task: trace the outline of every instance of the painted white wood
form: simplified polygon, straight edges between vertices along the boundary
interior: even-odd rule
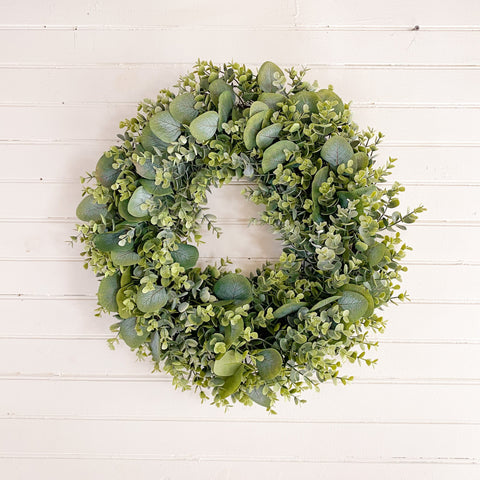
[[[270,478],[361,478],[401,480],[414,477],[441,480],[480,478],[480,402],[479,242],[479,161],[480,4],[475,0],[442,1],[424,0],[341,0],[196,1],[58,0],[0,1],[0,305],[0,473],[10,480],[69,478],[73,480],[140,477],[217,479]],[[276,417],[255,408],[236,407],[227,413],[199,402],[195,393],[176,391],[164,374],[150,374],[150,364],[137,362],[125,345],[109,351],[106,343],[113,318],[94,316],[97,279],[83,268],[78,249],[65,244],[75,225],[74,212],[80,197],[79,176],[95,167],[96,160],[114,141],[120,119],[134,115],[137,101],[175,83],[199,57],[221,62],[233,59],[255,68],[268,58],[283,66],[308,65],[307,80],[333,86],[351,106],[355,121],[362,127],[373,126],[387,135],[377,158],[380,163],[390,156],[400,158],[391,178],[406,184],[400,208],[424,203],[429,210],[403,236],[414,248],[404,260],[409,269],[403,276],[412,301],[381,312],[389,321],[378,349],[369,353],[380,360],[375,368],[352,365],[343,372],[356,374],[355,382],[347,386],[323,385],[319,393],[307,392],[308,403],[300,408],[280,401]],[[279,254],[279,245],[265,226],[247,226],[248,218],[261,211],[241,197],[242,185],[231,185],[215,192],[208,204],[225,233],[219,241],[209,237],[201,248],[202,262],[229,255],[236,265],[250,269]]]

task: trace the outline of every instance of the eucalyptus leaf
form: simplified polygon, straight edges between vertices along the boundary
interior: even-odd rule
[[[258,101],[262,102],[266,104],[267,104],[270,109],[277,110],[281,107],[277,105],[286,101],[286,97],[283,95],[279,93],[263,93],[258,97]]]
[[[306,306],[307,304],[306,302],[302,302],[294,301],[285,304],[275,310],[274,309],[273,315],[275,319],[279,319],[287,316],[298,311],[301,308]]]
[[[219,116],[218,121],[218,130],[220,133],[223,129],[223,123],[227,123],[234,104],[234,100],[230,92],[226,90],[221,93],[219,97],[218,112]]]
[[[265,149],[273,143],[278,137],[283,127],[283,125],[279,123],[274,123],[264,128],[257,133],[256,137],[255,142],[260,149]]]
[[[270,408],[271,404],[271,401],[269,397],[264,394],[263,393],[263,389],[262,387],[258,387],[249,392],[248,395],[252,401],[266,408]]]
[[[148,124],[146,124],[143,129],[141,134],[139,137],[139,141],[143,148],[151,152],[155,152],[155,148],[163,152],[167,150],[168,144],[163,141],[155,135]]]
[[[234,374],[226,378],[224,384],[219,388],[219,392],[220,398],[226,398],[236,392],[242,383],[244,370],[245,369],[244,365],[240,365],[237,369]]]
[[[262,169],[264,173],[268,172],[275,169],[278,165],[285,162],[286,158],[285,150],[292,152],[298,150],[298,146],[293,142],[288,140],[282,140],[273,144],[266,149],[263,154],[262,165]]]
[[[318,310],[332,303],[341,298],[341,295],[334,295],[336,296],[331,296],[318,302],[313,306],[310,309],[311,312]]]
[[[259,374],[262,379],[266,380],[270,380],[276,377],[281,371],[283,362],[281,354],[275,349],[271,348],[259,351],[258,354],[262,356],[264,360],[257,360],[256,363]]]
[[[258,83],[260,87],[263,92],[272,93],[277,91],[279,89],[272,83],[276,80],[275,77],[276,72],[281,78],[283,75],[283,71],[277,65],[270,61],[265,61],[261,66],[258,72],[257,79]]]
[[[217,106],[219,105],[219,99],[221,94],[226,91],[229,93],[233,101],[235,97],[234,92],[232,86],[228,84],[222,79],[216,79],[209,86],[211,98],[213,103]]]
[[[93,221],[97,223],[102,222],[102,216],[105,218],[109,217],[108,206],[105,204],[98,204],[92,195],[86,195],[82,200],[77,207],[76,212],[76,216],[81,220],[85,222]]]
[[[100,282],[97,294],[98,300],[99,305],[105,309],[110,312],[117,312],[118,308],[116,300],[116,295],[120,287],[120,276],[117,272],[116,274],[104,277]]]
[[[244,330],[244,322],[242,318],[234,324],[229,324],[225,329],[224,338],[225,336],[225,344],[229,347],[243,334]]]
[[[125,251],[111,251],[111,259],[114,265],[121,266],[128,266],[135,265],[140,261],[140,257],[137,252],[131,251]]]
[[[234,304],[241,305],[248,303],[252,297],[252,288],[248,279],[242,275],[234,273],[228,273],[217,280],[214,286],[214,295],[221,300],[234,300]]]
[[[334,103],[332,102],[337,102],[337,103],[334,108],[334,111],[338,114],[342,114],[344,110],[344,106],[343,102],[340,97],[331,90],[329,89],[323,89],[319,91],[318,90],[317,94],[320,101],[323,102],[328,101]]]
[[[95,235],[93,242],[95,247],[100,251],[105,252],[122,251],[131,250],[132,247],[131,244],[120,245],[119,243],[121,240],[121,236],[126,234],[128,230],[120,230],[116,232],[108,232]]]
[[[256,143],[256,134],[260,131],[264,118],[266,114],[266,111],[260,111],[249,118],[246,124],[243,136],[244,144],[247,150],[255,149]]]
[[[363,316],[367,318],[373,314],[375,306],[373,298],[369,290],[362,285],[352,284],[347,284],[342,287],[342,291],[350,291],[358,293],[362,295],[367,301],[368,307]]]
[[[116,181],[121,172],[120,168],[114,168],[113,165],[116,161],[113,157],[108,157],[104,154],[98,161],[96,166],[95,175],[98,183],[108,188],[112,186]]]
[[[161,166],[157,157],[153,158],[155,159],[150,158],[146,158],[143,164],[139,162],[133,162],[138,175],[146,179],[155,180],[156,176],[156,169],[161,167]]]
[[[366,298],[362,294],[352,291],[346,290],[348,291],[344,291],[341,297],[338,301],[338,304],[345,310],[349,310],[349,318],[353,321],[358,320],[364,316],[367,311],[369,306]]]
[[[138,223],[144,221],[148,221],[150,217],[146,215],[142,217],[135,217],[131,215],[128,211],[128,207],[129,199],[127,199],[119,201],[118,208],[118,212],[123,219],[130,223]]]
[[[138,336],[136,329],[136,318],[127,318],[122,321],[120,325],[120,336],[124,341],[130,348],[137,348],[141,346],[145,342],[148,337],[149,333],[145,328],[142,328],[142,334]]]
[[[153,361],[157,364],[160,360],[161,349],[160,340],[160,336],[157,329],[151,334],[150,347]]]
[[[218,376],[225,377],[229,377],[235,373],[242,363],[243,359],[243,355],[238,352],[234,350],[229,350],[224,354],[219,356],[215,361],[213,369],[213,373]]]
[[[165,287],[155,286],[153,290],[144,293],[141,288],[138,289],[136,300],[137,306],[142,312],[147,313],[154,313],[158,311],[165,306],[168,300],[168,295]]]
[[[169,111],[162,111],[155,114],[150,118],[149,125],[153,134],[161,140],[166,143],[170,143],[175,141],[179,137],[181,133],[181,124],[176,120],[172,116]]]
[[[353,150],[350,144],[343,136],[336,135],[329,138],[325,143],[321,150],[321,157],[328,163],[334,167],[338,167],[341,163],[345,164],[352,158],[353,154]]]
[[[127,285],[123,287],[122,287],[117,291],[116,298],[117,305],[120,318],[125,319],[130,318],[131,316],[131,312],[129,308],[124,304],[124,302],[127,298],[126,291],[132,289],[132,285]]]
[[[173,99],[169,106],[169,111],[172,116],[175,120],[181,124],[189,125],[193,119],[197,117],[199,113],[194,107],[196,103],[195,96],[191,93],[184,93],[179,95]]]
[[[129,214],[135,217],[144,217],[148,213],[146,208],[142,208],[142,205],[146,205],[148,201],[152,201],[153,195],[147,192],[143,186],[139,186],[134,192],[130,198],[127,209]]]
[[[144,188],[146,192],[154,196],[163,196],[172,194],[173,192],[171,187],[166,188],[161,185],[159,185],[155,184],[155,181],[151,180],[144,179],[140,179],[140,183],[143,188]]]
[[[260,112],[264,111],[269,110],[270,107],[265,103],[260,101],[254,101],[250,107],[249,112],[249,116],[251,117]]]
[[[367,252],[367,256],[369,264],[372,267],[378,265],[385,257],[388,251],[386,247],[383,243],[377,243],[369,248]]]
[[[176,262],[186,269],[193,268],[196,264],[198,260],[199,256],[199,251],[195,246],[182,243],[179,243],[177,249],[171,252],[172,257],[174,260]]]
[[[318,103],[320,99],[316,93],[311,91],[302,91],[292,95],[291,100],[295,105],[298,112],[304,113],[304,105],[308,106],[308,113],[318,113],[317,103]]]
[[[216,134],[219,117],[219,114],[214,111],[209,111],[202,114],[193,120],[190,125],[190,131],[193,136],[199,143],[203,143],[210,139]]]

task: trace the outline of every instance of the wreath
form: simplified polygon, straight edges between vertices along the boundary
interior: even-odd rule
[[[179,79],[177,95],[164,88],[155,101],[145,100],[139,104],[137,115],[120,123],[120,144],[111,147],[98,161],[95,172],[82,179],[84,197],[77,209],[77,240],[83,244],[85,264],[100,278],[97,315],[112,312],[118,321],[110,329],[117,335],[109,341],[111,348],[121,339],[141,358],[151,357],[154,370],[170,374],[176,387],[196,390],[203,400],[209,399],[217,406],[258,403],[270,410],[281,396],[303,403],[302,392],[328,381],[347,383],[351,378],[340,373],[345,362],[375,363],[365,354],[377,343],[368,337],[368,332],[382,332],[386,323],[374,310],[406,297],[398,291],[401,272],[407,270],[399,263],[408,249],[397,230],[415,221],[423,206],[403,214],[393,209],[399,205],[398,194],[405,189],[398,183],[383,185],[396,159],[374,168],[374,158],[383,135],[370,129],[362,131],[352,122],[350,108],[331,88],[321,89],[305,80],[306,69],[281,69],[272,62],[265,62],[256,74],[243,65],[231,63],[220,66],[199,60],[193,71]],[[222,259],[219,264],[198,266],[202,224],[220,236],[215,217],[206,211],[207,192],[240,178],[250,182],[243,192],[249,200],[264,207],[263,213],[254,221],[271,226],[283,241],[283,252],[277,262],[265,264],[247,276],[238,269],[229,272],[229,259]]]

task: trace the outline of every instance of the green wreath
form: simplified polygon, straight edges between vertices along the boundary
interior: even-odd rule
[[[237,62],[221,66],[198,61],[193,72],[179,79],[177,94],[162,89],[155,102],[147,100],[139,104],[137,117],[121,122],[121,144],[111,147],[99,160],[94,173],[81,180],[96,180],[95,186],[84,186],[84,197],[77,209],[78,233],[74,238],[84,244],[85,263],[101,278],[98,291],[99,314],[110,311],[119,320],[110,329],[118,335],[109,340],[112,349],[120,337],[140,358],[151,357],[155,370],[170,374],[176,387],[195,390],[218,406],[227,406],[236,401],[249,405],[255,402],[271,410],[280,395],[302,403],[301,392],[330,380],[345,383],[352,378],[340,374],[344,362],[372,363],[365,352],[377,343],[366,337],[369,332],[381,332],[386,322],[373,311],[383,305],[406,297],[397,291],[401,272],[407,270],[399,263],[408,248],[394,229],[405,229],[404,224],[414,222],[422,206],[404,214],[392,210],[400,204],[396,196],[404,189],[397,183],[381,188],[396,159],[389,159],[385,166],[374,168],[374,157],[383,134],[360,130],[351,120],[350,108],[329,88],[320,90],[304,80],[306,70],[285,69],[286,74],[272,62],[265,62],[256,74]],[[283,241],[283,252],[276,263],[264,265],[248,276],[228,271],[228,259],[217,265],[198,266],[201,223],[220,235],[213,216],[206,212],[206,193],[237,178],[247,177],[252,184],[243,193],[252,201],[266,208],[256,221],[271,226]]]

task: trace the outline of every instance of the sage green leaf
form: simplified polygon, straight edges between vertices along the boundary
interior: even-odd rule
[[[226,90],[221,93],[219,98],[218,111],[219,116],[218,121],[218,131],[222,132],[223,128],[223,123],[227,123],[234,104],[234,100],[230,92]]]
[[[278,87],[272,84],[276,79],[274,74],[278,72],[279,78],[283,76],[283,71],[277,65],[270,61],[265,61],[261,66],[258,72],[257,79],[259,85],[262,91],[270,93],[278,91]]]
[[[131,317],[131,313],[130,309],[126,306],[123,303],[126,298],[126,292],[127,290],[132,288],[132,286],[131,285],[127,285],[119,289],[116,295],[116,300],[118,308],[118,313],[121,319],[126,319]]]
[[[130,348],[137,348],[141,346],[146,340],[149,334],[145,327],[142,328],[142,334],[138,336],[136,329],[136,318],[132,317],[123,320],[120,325],[120,336],[124,341]]]
[[[268,147],[263,153],[262,166],[263,172],[266,173],[270,171],[275,169],[281,163],[285,162],[286,158],[285,150],[292,152],[298,150],[298,146],[293,142],[288,140],[281,140]]]
[[[130,223],[137,223],[145,221],[148,221],[150,217],[147,215],[143,217],[135,217],[129,214],[128,209],[128,205],[129,199],[127,199],[119,201],[118,206],[118,212],[123,219]]]
[[[372,267],[380,263],[385,257],[387,253],[387,247],[382,243],[377,243],[369,248],[367,252],[367,258],[370,266]]]
[[[353,154],[353,150],[349,142],[345,138],[337,135],[331,137],[326,141],[321,150],[321,157],[328,163],[332,166],[336,167],[343,163],[345,164],[352,158]]]
[[[364,152],[358,152],[354,154],[352,158],[353,162],[353,167],[354,171],[357,171],[365,169],[368,165],[369,164],[369,160],[368,155]]]
[[[166,305],[168,300],[168,296],[167,292],[164,287],[156,286],[155,285],[154,290],[145,293],[142,291],[142,287],[139,288],[136,299],[137,306],[142,312],[147,313],[152,313],[157,312]]]
[[[116,274],[104,277],[100,282],[97,294],[98,300],[98,304],[110,312],[117,312],[118,308],[116,300],[116,295],[120,287],[120,276],[117,272]]]
[[[225,91],[229,92],[233,102],[235,95],[232,86],[228,84],[222,79],[216,79],[209,85],[210,95],[213,103],[217,106],[219,105],[219,99],[221,94]]]
[[[77,207],[76,212],[76,216],[81,220],[86,222],[93,221],[97,223],[102,222],[102,216],[106,218],[110,217],[108,210],[108,206],[105,204],[98,204],[92,195],[86,195],[82,200]]]
[[[361,285],[353,284],[347,284],[342,287],[341,291],[350,291],[358,293],[362,295],[366,300],[368,304],[368,307],[363,316],[367,318],[373,314],[375,306],[373,298],[369,290],[365,287]]]
[[[132,251],[111,251],[111,259],[114,265],[119,266],[128,266],[135,265],[140,261],[140,256],[136,252]]]
[[[255,149],[256,143],[256,134],[260,131],[262,124],[264,118],[266,114],[266,111],[260,111],[248,119],[245,128],[243,135],[244,144],[247,150]]]
[[[318,113],[317,103],[318,103],[320,99],[316,93],[312,91],[300,91],[290,97],[292,103],[296,104],[296,108],[299,113],[305,113],[303,108],[306,104],[308,107],[308,113]]]
[[[217,358],[214,363],[213,371],[215,375],[223,377],[228,377],[234,374],[239,367],[242,363],[243,357],[240,353],[233,350],[229,350]]]
[[[345,310],[349,310],[349,316],[350,320],[354,321],[358,320],[364,316],[368,309],[368,302],[366,298],[361,294],[356,292],[347,290],[348,291],[344,291],[341,297],[338,301],[338,304]]]
[[[160,342],[160,336],[157,329],[152,333],[152,337],[150,343],[150,347],[153,361],[157,364],[160,360],[161,347]]]
[[[181,124],[176,120],[172,116],[169,111],[162,111],[155,114],[150,118],[149,125],[153,134],[159,138],[164,142],[169,143],[173,142],[180,136],[181,132]]]
[[[225,329],[224,337],[225,344],[229,347],[243,334],[244,330],[244,322],[241,317],[240,320],[235,324],[229,324]]]
[[[277,110],[280,108],[277,104],[285,102],[286,98],[284,95],[277,93],[263,93],[258,97],[258,101],[262,102],[268,105],[269,108],[273,110]]]
[[[140,179],[140,184],[144,187],[145,191],[152,195],[157,196],[163,196],[168,195],[173,193],[171,186],[166,188],[161,185],[159,185],[155,184],[155,181],[151,180],[144,179]]]
[[[293,301],[283,305],[275,310],[273,313],[273,315],[275,319],[279,319],[287,316],[298,311],[301,308],[307,305],[307,304],[308,303],[304,302]]]
[[[334,111],[338,114],[342,114],[344,110],[344,106],[343,102],[340,97],[331,90],[329,89],[323,89],[319,91],[318,90],[317,94],[320,101],[323,102],[328,101],[333,103],[335,100],[337,103],[334,108]]]
[[[122,235],[126,234],[127,230],[122,230],[115,232],[109,232],[98,234],[93,238],[93,242],[96,249],[103,252],[122,251],[131,250],[132,248],[131,244],[119,245],[120,239]]]
[[[249,392],[248,395],[252,401],[268,409],[271,405],[271,401],[269,397],[264,394],[263,393],[263,387],[258,387]]]
[[[144,205],[153,198],[153,195],[147,192],[143,186],[139,186],[132,195],[129,200],[127,209],[129,214],[135,217],[143,217],[148,214],[147,209],[142,209],[142,205]]]
[[[209,111],[202,114],[193,120],[190,125],[190,131],[194,138],[200,143],[205,142],[214,136],[217,130],[217,126],[219,118],[218,112],[213,111]]]
[[[242,275],[234,273],[228,273],[220,278],[215,284],[213,289],[215,296],[221,300],[234,300],[235,305],[242,305],[251,301],[252,295],[252,288],[249,280]]]
[[[98,161],[96,166],[95,175],[98,183],[108,188],[112,186],[116,181],[118,177],[121,172],[121,170],[113,167],[113,164],[117,161],[112,157],[108,157],[104,154]]]
[[[146,124],[143,129],[141,134],[138,139],[143,148],[151,152],[155,152],[155,148],[163,152],[167,150],[168,144],[164,142],[153,133],[149,125],[150,124]]]
[[[234,374],[227,377],[223,385],[219,389],[219,394],[220,398],[226,398],[236,392],[242,383],[244,370],[244,365],[240,365],[237,369]]]
[[[170,113],[175,120],[181,124],[189,125],[192,120],[197,117],[199,112],[193,107],[196,103],[195,97],[193,93],[183,93],[174,98],[170,104],[169,109]]]
[[[281,371],[283,362],[281,354],[275,349],[270,348],[262,350],[257,353],[262,356],[264,360],[257,360],[256,364],[260,377],[265,380],[270,380],[276,377]]]
[[[269,107],[266,103],[259,101],[254,101],[250,107],[249,113],[249,117],[251,117],[258,113],[262,111],[265,111],[269,109]]]
[[[159,160],[156,157],[152,162],[152,158],[146,158],[143,164],[133,161],[137,174],[142,177],[146,179],[155,180],[156,176],[156,169],[161,167]]]
[[[322,300],[316,303],[310,310],[312,312],[320,309],[328,305],[341,298],[340,294],[335,296],[332,296]]]
[[[317,171],[312,181],[312,201],[314,205],[318,205],[318,200],[320,196],[320,192],[319,190],[322,184],[328,180],[329,176],[329,166],[324,166]]]
[[[122,287],[129,285],[131,283],[132,283],[131,267],[127,267],[121,275],[120,284],[121,288]]]
[[[257,133],[256,137],[255,142],[260,149],[265,149],[272,144],[274,140],[278,137],[283,127],[283,125],[279,123],[274,123],[264,128]]]
[[[172,251],[171,254],[174,261],[178,263],[183,267],[187,269],[191,268],[195,266],[197,262],[199,257],[199,253],[198,249],[194,246],[183,243],[179,243],[177,250]]]

